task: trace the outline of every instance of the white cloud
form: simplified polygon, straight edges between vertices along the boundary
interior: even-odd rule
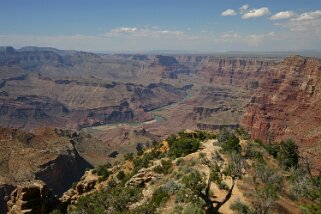
[[[293,11],[283,11],[279,12],[270,17],[271,20],[277,20],[284,19],[288,19],[294,16],[295,15]]]
[[[293,20],[298,21],[307,21],[311,20],[320,19],[321,17],[321,10],[315,10],[317,11],[312,11],[303,13]]]
[[[224,11],[221,13],[221,16],[234,16],[238,14],[234,11],[236,10],[230,9],[228,9]]]
[[[119,27],[121,28],[116,28],[111,30],[112,33],[132,33],[137,31],[138,29],[134,27],[133,28],[127,27]]]
[[[270,13],[269,9],[267,7],[263,7],[258,9],[253,9],[245,13],[242,17],[242,19],[245,19],[256,18],[269,15]]]
[[[276,23],[273,25],[280,26],[281,26],[289,29],[290,31],[295,32],[307,32],[310,34],[319,35],[321,32],[321,10],[317,10],[315,11],[311,11],[303,13],[297,16],[292,18],[286,22],[282,23]]]
[[[249,9],[249,5],[247,4],[244,5],[239,8],[240,13],[243,14]]]

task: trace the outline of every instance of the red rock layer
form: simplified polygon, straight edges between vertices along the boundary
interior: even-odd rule
[[[262,140],[265,142],[273,142],[291,138],[297,143],[302,151],[309,154],[317,162],[320,167],[321,161],[319,152],[321,151],[321,64],[319,59],[311,58],[305,58],[298,56],[292,56],[287,58],[276,67],[276,69],[271,71],[266,74],[266,79],[262,81],[260,87],[251,98],[251,102],[243,118],[242,125],[249,129],[253,138]]]

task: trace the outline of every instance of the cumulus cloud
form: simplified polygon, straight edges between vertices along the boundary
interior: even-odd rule
[[[233,16],[237,15],[236,11],[232,9],[228,9],[224,11],[221,13],[221,16]]]
[[[273,20],[288,19],[294,16],[295,15],[293,11],[282,11],[280,12],[279,12],[271,16],[270,19]]]
[[[286,22],[282,23],[275,23],[276,26],[281,26],[289,29],[290,31],[295,32],[308,32],[311,34],[317,34],[321,33],[321,10],[315,10],[317,11],[313,11],[305,12],[296,16],[295,16]]]
[[[297,21],[307,21],[311,20],[320,19],[321,17],[321,10],[315,10],[317,11],[312,11],[303,13],[298,16],[298,17],[293,20]]]
[[[261,7],[263,8],[256,9],[252,9],[245,13],[242,17],[242,19],[246,19],[257,18],[269,15],[270,13],[269,9],[266,7]]]
[[[240,13],[243,14],[249,9],[249,5],[247,4],[244,5],[239,8]]]

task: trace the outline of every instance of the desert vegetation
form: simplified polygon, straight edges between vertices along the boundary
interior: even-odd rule
[[[106,165],[98,167],[92,171],[99,179],[100,189],[80,197],[76,204],[69,206],[68,213],[75,213],[180,213],[184,214],[195,213],[236,213],[240,214],[251,213],[258,213],[262,214],[277,213],[290,209],[305,213],[320,213],[321,207],[320,195],[321,189],[320,176],[313,174],[309,162],[300,159],[297,146],[291,139],[273,145],[265,144],[257,140],[252,140],[244,129],[231,130],[224,128],[220,132],[212,133],[201,131],[183,131],[169,137],[164,141],[157,143],[137,154],[126,154],[122,161],[116,162],[112,165]]]

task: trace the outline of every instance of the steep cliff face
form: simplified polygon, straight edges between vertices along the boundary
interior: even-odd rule
[[[0,213],[6,213],[7,211],[7,202],[10,198],[10,193],[16,188],[12,185],[6,184],[5,183],[1,184],[0,182]]]
[[[253,138],[257,138],[267,142],[279,141],[288,138],[293,138],[304,151],[310,152],[320,157],[317,153],[321,147],[321,96],[321,64],[319,59],[309,58],[305,58],[298,56],[292,56],[287,58],[277,66],[275,70],[266,74],[266,78],[251,99],[251,102],[243,119],[243,125],[249,129]]]
[[[200,75],[202,76],[210,83],[218,85],[229,85],[241,87],[245,87],[247,89],[256,89],[259,85],[260,81],[267,72],[273,70],[276,64],[275,60],[267,60],[251,58],[220,58],[208,57],[202,60],[202,68],[200,68]]]
[[[10,98],[6,93],[5,95],[3,91],[0,95],[0,111],[1,125],[5,127],[27,128],[37,127],[37,124],[42,124],[42,126],[53,127],[57,126],[62,123],[66,124],[67,121],[62,116],[68,115],[69,111],[64,105],[47,97],[27,96],[19,96],[15,98]]]
[[[47,184],[54,194],[60,195],[70,187],[72,183],[79,180],[86,169],[92,167],[78,152],[75,144],[79,144],[83,136],[74,132],[65,131],[54,129],[45,128],[36,130],[32,132],[24,132],[16,129],[0,128],[0,140],[1,144],[0,151],[0,181],[1,185],[0,190],[1,199],[0,204],[4,203],[5,197],[9,195],[12,188],[9,187],[18,185],[26,181],[32,181],[36,179],[41,180]]]
[[[19,184],[15,190],[10,194],[10,199],[7,203],[7,209],[8,207],[7,213],[9,214],[30,213],[45,214],[50,212],[53,205],[55,205],[55,199],[51,193],[47,188],[46,184],[44,182],[37,180],[30,182],[26,182]]]

